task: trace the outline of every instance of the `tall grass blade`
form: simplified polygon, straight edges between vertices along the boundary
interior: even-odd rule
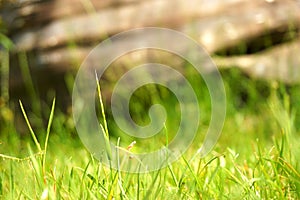
[[[36,146],[41,153],[42,150],[40,144],[38,141],[38,140],[32,128],[27,116],[22,103],[20,99],[19,102],[21,108],[22,112],[22,113],[25,119],[27,125],[30,131],[32,138],[33,139]]]
[[[50,129],[52,124],[54,113],[56,99],[54,97],[53,101],[50,114],[48,123],[47,128],[46,137],[44,147],[43,163],[43,172],[45,176],[45,170],[46,156],[48,144],[49,137],[50,133]]]
[[[104,130],[105,130],[106,137],[109,137],[108,132],[108,130],[106,118],[104,107],[104,106],[101,93],[101,89],[97,73],[95,71],[97,86],[98,95],[99,99],[99,103],[101,107],[101,112],[103,119]]]
[[[96,70],[95,73],[97,86],[97,90],[99,99],[99,103],[101,108],[101,111],[103,120],[103,124],[104,125],[100,124],[101,128],[104,133],[105,142],[107,155],[109,160],[111,160],[112,156],[111,148],[110,146],[109,135],[107,123],[104,107],[103,101],[102,98],[100,85],[98,77]]]

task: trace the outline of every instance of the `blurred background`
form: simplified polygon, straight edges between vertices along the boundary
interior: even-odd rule
[[[300,199],[300,39],[299,35],[300,21],[300,0],[0,0],[0,199],[165,199]],[[81,63],[93,48],[102,41],[118,33],[139,27],[164,27],[179,31],[187,35],[203,46],[216,64],[223,79],[226,95],[226,117],[220,138],[210,153],[202,159],[198,153],[211,122],[211,101],[209,92],[203,79],[189,62],[168,52],[150,49],[131,52],[115,60],[104,73],[100,81],[110,141],[118,146],[134,153],[148,153],[170,145],[180,125],[181,115],[180,105],[174,94],[168,88],[155,84],[148,84],[137,89],[130,99],[129,108],[132,119],[139,125],[151,124],[148,113],[150,107],[157,103],[163,105],[167,114],[167,119],[162,130],[151,138],[139,138],[123,132],[114,121],[110,107],[110,100],[113,88],[117,80],[130,69],[144,63],[154,62],[164,64],[174,68],[184,75],[191,84],[197,96],[200,110],[200,118],[198,130],[193,142],[178,161],[159,171],[145,174],[131,174],[113,170],[95,159],[92,152],[87,151],[76,132],[72,114],[72,93],[74,80]],[[151,35],[141,35],[140,38],[130,36],[124,40],[118,40],[112,48],[117,48],[118,44],[128,45]],[[95,99],[100,124],[105,124],[99,104],[98,95]],[[101,59],[93,57],[88,61],[92,64],[101,63]],[[206,73],[214,73],[213,69],[207,68]],[[169,38],[172,44],[178,42],[173,38]],[[51,107],[55,97],[55,110]],[[99,141],[91,139],[97,147]],[[20,102],[22,102],[24,110],[22,114]],[[186,130],[190,130],[192,126],[185,126]],[[189,115],[189,119],[197,119]]]
[[[269,97],[273,89],[280,89],[291,95],[290,102],[293,106],[300,99],[298,88],[300,73],[300,42],[299,38],[300,16],[300,2],[295,0],[162,0],[26,0],[1,0],[0,5],[0,82],[1,134],[13,129],[20,134],[28,131],[21,113],[18,100],[22,101],[34,127],[38,130],[44,130],[48,117],[52,100],[56,96],[57,104],[57,130],[66,129],[70,132],[74,133],[74,127],[71,116],[71,98],[73,81],[80,64],[94,46],[113,35],[129,29],[152,26],[170,28],[183,32],[195,40],[205,48],[219,68],[224,80],[228,101],[228,115],[235,116],[244,109],[249,113],[255,114],[259,113],[259,105],[264,103]],[[208,125],[210,102],[206,87],[203,81],[186,61],[168,53],[149,50],[145,50],[138,52],[130,53],[117,60],[105,73],[101,81],[106,108],[108,105],[113,84],[124,72],[138,64],[154,61],[173,66],[186,75],[196,88],[203,103],[202,108],[208,112],[204,116],[204,124]],[[131,109],[133,117],[142,124],[148,122],[147,113],[140,114],[155,102],[159,101],[169,108],[172,115],[176,115],[174,108],[176,101],[174,96],[164,88],[157,86],[150,85],[139,91],[133,96]],[[134,42],[135,38],[128,38],[127,43]],[[149,99],[154,93],[157,97]],[[106,113],[110,115],[109,108]]]

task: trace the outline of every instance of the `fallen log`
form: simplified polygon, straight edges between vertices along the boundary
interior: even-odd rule
[[[268,5],[259,6],[254,12],[251,10],[246,10],[242,16],[240,12],[225,14],[221,16],[214,16],[198,20],[187,24],[178,30],[190,36],[197,41],[211,54],[221,50],[230,48],[239,45],[241,42],[256,38],[267,32],[271,33],[274,30],[283,32],[287,35],[298,30],[294,30],[300,25],[300,6],[299,8],[286,4],[279,4],[272,6],[272,10]],[[80,64],[87,55],[92,50],[91,46],[86,47],[80,46],[79,47],[70,49],[65,47],[43,51],[40,51],[37,56],[37,61],[36,65],[52,67],[54,70],[67,71],[73,68],[78,68]],[[151,37],[151,35],[141,35],[143,36],[129,38],[125,41],[120,41],[124,47],[139,41],[144,37]],[[147,55],[136,56],[139,57],[144,57],[145,63],[147,60]],[[290,15],[286,15],[286,12],[292,13]],[[169,37],[170,41],[174,41],[175,40]],[[183,50],[188,47],[182,46]],[[62,66],[66,66],[65,70]],[[283,37],[281,34],[279,37]],[[164,60],[161,57],[160,60]]]
[[[256,54],[223,57],[214,55],[212,58],[220,69],[232,67],[237,67],[252,77],[257,78],[261,78],[271,80],[278,80],[289,84],[300,83],[300,59],[299,55],[300,51],[300,39],[291,42],[279,45],[275,47]],[[142,51],[137,51],[124,55],[114,63],[114,74],[122,73],[125,69],[121,70],[121,66],[125,65],[127,70],[133,67],[144,63],[158,61],[162,63],[184,71],[183,67],[184,60],[176,55],[162,51],[148,50],[144,50]],[[91,49],[87,48],[79,48],[67,51],[63,49],[52,52],[43,53],[39,55],[39,61],[38,65],[44,65],[48,68],[52,68],[53,71],[58,71],[62,70],[59,66],[79,66],[83,59],[87,56]],[[88,65],[94,66],[98,61],[97,58],[89,58]],[[128,40],[119,46],[126,46],[126,42],[130,43],[132,41]],[[119,73],[116,66],[120,67]],[[110,48],[117,48],[115,45]],[[207,69],[208,72],[213,69]],[[181,47],[184,48],[188,49],[188,47]]]
[[[239,68],[250,76],[254,78],[261,78],[269,80],[277,80],[285,83],[290,84],[300,83],[300,55],[299,57],[300,49],[300,39],[286,44],[279,45],[271,49],[258,54],[250,55],[237,56],[227,57],[220,57],[216,56],[213,58],[219,68],[224,68],[237,67]]]
[[[218,18],[227,13],[231,6],[237,7],[241,17],[243,10],[253,10],[262,5],[268,5],[265,9],[273,10],[273,6],[269,3],[258,1],[260,0],[248,1],[235,1],[231,0],[214,3],[209,3],[209,1],[190,0],[186,1],[182,0],[170,1],[162,0],[157,0],[153,1],[147,1],[137,4],[132,4],[116,8],[103,9],[95,13],[84,15],[74,16],[71,18],[67,18],[54,21],[48,25],[40,27],[34,30],[30,30],[16,34],[12,37],[16,44],[17,49],[28,50],[39,48],[44,49],[61,45],[65,45],[71,42],[77,42],[82,43],[102,40],[110,35],[134,28],[149,26],[160,26],[172,28],[180,27],[187,23],[200,18],[205,18],[211,16],[217,16]],[[274,4],[275,8],[282,6],[283,12],[291,13],[289,16],[285,15],[288,20],[293,23],[295,17],[299,15],[299,8],[295,9],[295,3],[292,1],[283,2],[285,3]],[[264,30],[268,31],[268,27]]]
[[[252,9],[247,9],[241,10],[207,18],[196,20],[191,23],[187,23],[181,30],[186,34],[197,40],[201,44],[205,47],[208,52],[211,53],[236,46],[242,42],[246,42],[254,38],[256,38],[267,33],[278,32],[286,32],[298,30],[300,26],[300,6],[296,6],[295,2],[290,4],[287,2],[281,1],[274,4],[262,4]]]

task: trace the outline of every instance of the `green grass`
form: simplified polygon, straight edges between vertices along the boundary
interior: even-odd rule
[[[195,76],[192,68],[186,68],[187,75],[192,84],[196,88],[201,110],[201,118],[199,134],[195,139],[193,144],[183,156],[176,162],[158,171],[144,174],[132,174],[110,169],[93,158],[80,141],[76,133],[72,117],[55,107],[55,100],[47,106],[40,101],[29,71],[28,59],[26,53],[20,53],[17,58],[23,78],[26,83],[25,87],[31,103],[31,109],[26,105],[14,106],[9,100],[8,84],[9,70],[9,50],[13,45],[9,38],[5,35],[6,31],[0,21],[0,43],[6,50],[0,52],[1,65],[0,70],[1,82],[0,109],[0,199],[156,199],[300,199],[300,103],[300,86],[287,86],[274,82],[255,81],[246,77],[238,69],[232,69],[222,72],[227,96],[227,115],[222,134],[213,151],[203,159],[194,155],[200,145],[210,120],[210,104],[209,95],[203,81]],[[165,88],[149,85],[137,91],[131,101],[131,110],[134,120],[140,124],[147,124],[149,120],[146,111],[152,103],[162,103],[167,110],[168,118],[165,127],[157,137],[146,140],[141,140],[127,136],[120,130],[115,125],[107,105],[103,106],[100,98],[99,120],[103,122],[107,139],[114,141],[120,136],[120,145],[125,148],[133,141],[137,141],[132,151],[137,152],[151,151],[158,144],[168,145],[168,140],[172,139],[178,123],[177,100]],[[24,129],[21,125],[12,121],[18,111],[23,115],[23,124],[27,124],[27,129],[21,131],[26,133],[22,134],[17,130]],[[73,79],[73,75],[66,75],[66,81],[70,91]],[[244,53],[248,50],[244,44],[238,46],[238,53]],[[41,119],[41,115],[49,117],[44,129]],[[69,49],[76,48],[76,44],[71,43]]]
[[[196,138],[190,149],[176,162],[161,170],[144,174],[132,174],[110,169],[93,158],[81,143],[74,130],[71,117],[55,109],[55,100],[52,106],[47,109],[49,120],[44,132],[36,133],[34,129],[29,128],[27,136],[18,134],[12,124],[7,122],[1,127],[0,142],[0,199],[167,199],[171,198],[176,199],[300,199],[300,193],[300,146],[299,121],[297,112],[299,106],[294,102],[299,102],[299,86],[288,87],[277,83],[267,83],[260,81],[253,81],[234,70],[222,72],[227,94],[227,104],[228,110],[223,132],[219,141],[212,152],[204,158],[195,157],[191,160],[197,149],[201,145],[202,137],[209,122],[210,103],[205,86],[199,88],[200,107],[204,113],[199,131],[200,136]],[[156,88],[159,100],[162,96],[170,100],[164,101],[167,110],[172,108],[177,103],[169,93],[162,88]],[[115,127],[107,111],[108,129],[112,139],[122,134]],[[176,122],[176,117],[171,114],[161,137],[166,138],[165,131],[172,134],[172,123]],[[147,145],[152,143],[138,140],[132,151],[147,151]],[[128,146],[134,139],[121,136],[121,143],[124,147]],[[24,117],[30,128],[31,118],[21,104]],[[190,76],[193,85],[203,85],[203,81]],[[147,93],[142,91],[132,99],[132,104],[138,104],[138,96]],[[142,119],[140,123],[147,122],[146,116],[138,116]],[[142,103],[141,108],[148,107]]]

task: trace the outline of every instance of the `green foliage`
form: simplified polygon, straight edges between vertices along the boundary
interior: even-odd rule
[[[50,110],[49,121],[43,145],[32,128],[30,130],[33,140],[26,136],[22,138],[16,132],[15,127],[6,127],[7,132],[3,132],[0,136],[0,199],[151,199],[294,199],[300,199],[300,161],[296,158],[300,153],[299,127],[297,127],[297,105],[299,86],[288,87],[277,83],[270,84],[262,81],[252,81],[235,70],[223,72],[227,96],[228,112],[222,135],[215,149],[206,157],[201,159],[195,155],[197,145],[201,145],[201,136],[195,139],[195,144],[176,162],[161,170],[145,174],[129,174],[108,168],[97,161],[86,151],[76,135],[71,134],[75,131],[70,117],[58,111],[54,113],[55,100]],[[170,111],[178,103],[171,94],[164,88],[155,88],[147,86],[136,93],[132,100],[138,109],[143,109],[154,102],[162,102]],[[208,93],[203,80],[194,77],[191,72],[189,79],[197,88],[200,107],[204,113],[210,111],[210,99],[205,97]],[[170,136],[169,132],[173,131],[172,124],[178,122],[176,116],[168,115],[168,121],[162,133],[162,144],[167,145]],[[201,126],[199,130],[200,135],[205,133],[209,120],[209,114],[203,114]],[[149,93],[154,88],[157,96],[146,103],[139,98],[145,98],[142,93]],[[132,151],[147,151],[147,147],[143,141],[138,141]],[[110,130],[110,137],[118,134],[116,129],[108,123],[109,128],[105,128],[105,121],[103,125],[105,130]],[[122,141],[117,143],[126,147],[133,138]],[[144,116],[134,117],[140,123],[146,123]],[[30,129],[30,119],[23,108],[24,116]],[[111,115],[102,113],[102,120],[109,120]],[[102,95],[98,86],[100,100]],[[31,148],[34,144],[38,149]]]
[[[20,103],[20,107],[29,130],[28,134],[24,136],[19,134],[16,127],[13,123],[13,111],[8,106],[9,49],[13,48],[13,44],[5,35],[4,27],[0,25],[0,44],[6,50],[1,52],[1,78],[0,119],[6,119],[1,121],[0,134],[0,199],[166,199],[170,198],[177,199],[300,199],[300,162],[298,158],[300,154],[300,118],[299,114],[300,90],[299,85],[287,86],[276,82],[270,83],[259,80],[255,81],[244,75],[237,69],[223,70],[222,74],[227,94],[227,115],[222,135],[213,152],[203,159],[194,154],[200,146],[210,121],[210,97],[204,81],[195,72],[193,68],[187,64],[185,74],[196,92],[201,112],[199,134],[190,148],[179,160],[163,169],[145,174],[130,174],[111,169],[94,159],[86,150],[75,133],[74,125],[70,114],[63,113],[57,108],[54,114],[55,104],[55,99],[50,107],[43,106],[31,77],[27,56],[25,52],[18,53],[18,59],[21,69],[22,76],[26,83],[25,87],[32,103],[32,113]],[[168,114],[168,118],[162,131],[153,138],[143,139],[128,137],[117,128],[112,119],[112,115],[102,99],[100,85],[97,84],[100,115],[100,123],[103,128],[108,150],[110,141],[117,141],[117,145],[125,148],[133,141],[137,141],[132,151],[145,153],[162,146],[168,146],[177,130],[180,119],[177,99],[167,88],[150,84],[138,89],[130,100],[130,110],[133,118],[138,124],[143,125],[149,123],[148,108],[155,103],[159,103],[164,106]],[[73,79],[72,75],[67,75],[65,80],[71,93]],[[41,131],[44,126],[40,120],[45,113],[49,116],[48,125]],[[241,45],[237,51],[241,53],[247,52],[246,45]]]

